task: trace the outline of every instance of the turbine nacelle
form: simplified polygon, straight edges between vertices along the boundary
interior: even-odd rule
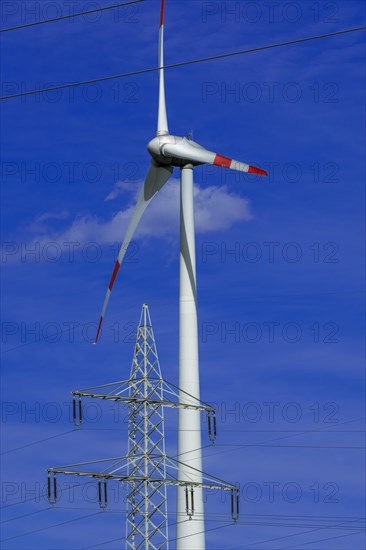
[[[204,164],[204,161],[195,160],[192,156],[189,144],[202,151],[207,151],[197,143],[190,140],[186,137],[182,137],[165,134],[154,138],[147,144],[147,149],[151,156],[158,164],[181,167],[189,163],[190,164],[197,165]],[[178,157],[173,153],[177,150]]]

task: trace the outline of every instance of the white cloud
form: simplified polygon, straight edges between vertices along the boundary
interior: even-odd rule
[[[120,184],[107,196],[106,200],[113,200],[110,196],[114,193],[129,192],[131,195],[130,204],[123,210],[118,211],[111,219],[104,221],[93,215],[85,215],[77,217],[65,228],[57,230],[53,229],[54,224],[48,224],[49,221],[67,219],[70,215],[64,211],[58,213],[46,212],[37,217],[27,228],[33,235],[31,241],[23,244],[27,249],[36,250],[51,243],[58,245],[62,248],[67,243],[76,243],[83,245],[93,242],[102,246],[122,241],[128,224],[133,214],[137,198],[142,182],[138,182],[131,184]],[[203,234],[218,231],[225,231],[235,224],[252,219],[250,204],[248,200],[232,192],[225,186],[214,186],[202,188],[196,184],[194,189],[196,232]],[[180,188],[178,180],[172,179],[160,192],[148,207],[133,239],[155,237],[164,238],[173,242],[177,242],[179,231]],[[6,257],[6,261],[11,263],[19,261],[19,249],[17,253],[10,251]]]
[[[119,196],[125,192],[129,192],[133,191],[136,187],[136,181],[117,181],[115,184],[114,189],[108,194],[104,200],[106,201],[110,201],[114,200]]]
[[[236,223],[252,219],[249,200],[229,191],[226,186],[219,186],[202,188],[195,184],[195,216],[197,233],[205,233],[226,230]],[[102,221],[95,216],[85,216],[77,218],[65,232],[58,239],[81,242],[93,241],[102,244],[109,244],[122,239],[133,213],[138,193],[142,184],[133,184],[134,195],[127,208],[118,212],[109,221]],[[173,179],[164,187],[148,208],[136,233],[135,237],[165,237],[169,238],[178,234],[179,226],[179,182]],[[119,183],[105,200],[112,200],[122,192],[131,191],[133,186]]]
[[[64,220],[69,217],[69,213],[66,211],[59,212],[46,212],[36,217],[32,223],[27,228],[30,232],[35,233],[46,233],[49,229],[47,223],[44,223],[53,220]]]

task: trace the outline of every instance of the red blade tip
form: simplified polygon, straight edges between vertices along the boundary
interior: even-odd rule
[[[251,173],[263,176],[268,176],[268,172],[259,168],[258,168],[254,166],[249,166],[248,173]]]
[[[164,11],[165,5],[164,7],[165,1],[166,0],[162,0],[161,5],[160,22],[160,26],[164,25]]]
[[[97,344],[99,337],[101,329],[101,326],[103,321],[103,317],[101,315],[100,320],[98,326],[98,327],[95,340],[93,343],[93,345]]]

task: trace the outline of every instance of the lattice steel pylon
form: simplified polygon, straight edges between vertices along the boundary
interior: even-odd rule
[[[165,483],[151,485],[148,480],[155,477],[158,470],[166,479],[166,465],[164,419],[164,410],[161,404],[164,397],[163,381],[148,307],[144,303],[139,324],[130,378],[130,388],[129,395],[132,400],[128,408],[128,474],[132,481],[128,482],[126,521],[126,549],[155,549],[168,550],[168,533],[167,492]]]
[[[199,509],[195,503],[195,493],[199,495],[202,489],[229,491],[231,495],[231,513],[234,523],[239,517],[239,491],[236,486],[205,473],[173,457],[167,456],[165,450],[164,411],[166,407],[204,412],[207,416],[208,437],[213,444],[216,438],[216,423],[215,408],[162,378],[148,306],[144,303],[139,323],[131,371],[129,379],[73,391],[73,414],[75,426],[80,427],[83,421],[83,413],[82,402],[83,398],[96,398],[128,405],[128,455],[49,468],[48,473],[48,497],[50,504],[55,505],[58,499],[58,491],[56,478],[59,474],[90,477],[98,482],[99,506],[104,510],[108,505],[108,481],[122,482],[127,488],[125,550],[169,550],[167,499],[167,486],[181,487],[185,497],[185,516],[193,524],[201,521]],[[183,465],[186,476],[180,478],[180,470]]]

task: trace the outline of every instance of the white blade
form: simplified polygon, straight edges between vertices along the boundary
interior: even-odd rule
[[[158,120],[157,135],[164,135],[168,134],[168,127],[166,109],[165,93],[164,70],[163,68],[164,64],[164,22],[165,0],[162,0],[161,5],[160,25],[159,36],[159,50],[158,54],[159,78],[159,97],[158,116]]]
[[[215,153],[207,150],[198,144],[190,140],[184,138],[177,143],[173,144],[168,143],[163,145],[162,150],[163,155],[168,158],[173,157],[185,160],[188,162],[215,165],[238,171],[253,173],[264,176],[269,175],[266,171],[256,167]]]
[[[154,197],[168,180],[173,170],[171,166],[161,166],[152,161],[151,165],[143,186],[140,192],[133,216],[130,222],[113,271],[107,291],[94,343],[98,342],[103,320],[113,287],[117,275],[125,254],[143,214]]]

